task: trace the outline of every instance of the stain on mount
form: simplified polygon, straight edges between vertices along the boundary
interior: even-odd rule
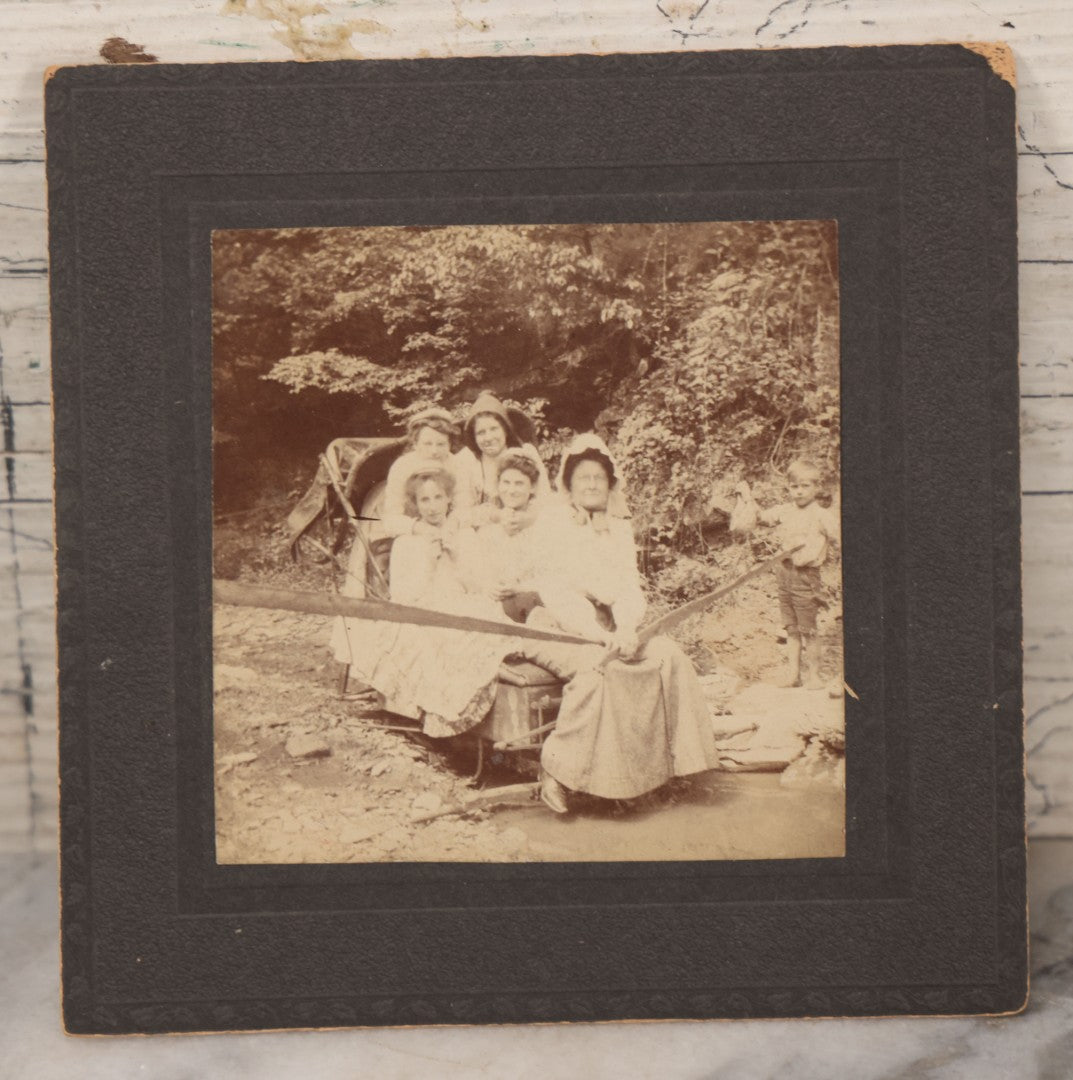
[[[145,52],[142,45],[132,43],[121,37],[112,37],[103,42],[98,54],[108,63],[115,64],[153,63],[157,62],[157,56]]]

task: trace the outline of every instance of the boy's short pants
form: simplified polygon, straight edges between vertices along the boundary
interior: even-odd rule
[[[789,634],[812,635],[816,633],[817,627],[816,619],[820,603],[820,569],[816,567],[800,567],[793,565],[791,560],[785,559],[776,568],[776,576],[782,624]]]

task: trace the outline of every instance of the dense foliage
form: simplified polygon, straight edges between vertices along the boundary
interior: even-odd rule
[[[245,231],[216,233],[214,328],[218,495],[238,506],[259,501],[249,463],[273,458],[311,468],[313,455],[334,435],[395,432],[407,411],[432,402],[463,410],[481,388],[526,405],[540,420],[545,455],[550,461],[571,432],[595,428],[608,439],[630,479],[630,499],[639,524],[651,542],[685,554],[703,548],[704,526],[738,479],[771,480],[799,453],[815,458],[838,480],[838,295],[835,227],[831,222],[725,222],[721,223]]]

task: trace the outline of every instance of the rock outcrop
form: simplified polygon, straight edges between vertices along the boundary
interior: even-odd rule
[[[843,702],[824,693],[796,688],[785,689],[758,683],[734,694],[722,709],[714,709],[712,721],[721,768],[730,771],[765,771],[782,773],[781,782],[789,786],[823,785],[845,788]]]

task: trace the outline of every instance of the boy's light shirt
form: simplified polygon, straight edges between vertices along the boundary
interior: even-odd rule
[[[759,520],[766,524],[780,526],[777,534],[779,546],[782,550],[804,545],[792,555],[793,565],[801,567],[821,567],[826,559],[829,540],[837,540],[839,533],[839,523],[835,514],[814,501],[802,509],[793,503],[784,503],[759,513]]]

